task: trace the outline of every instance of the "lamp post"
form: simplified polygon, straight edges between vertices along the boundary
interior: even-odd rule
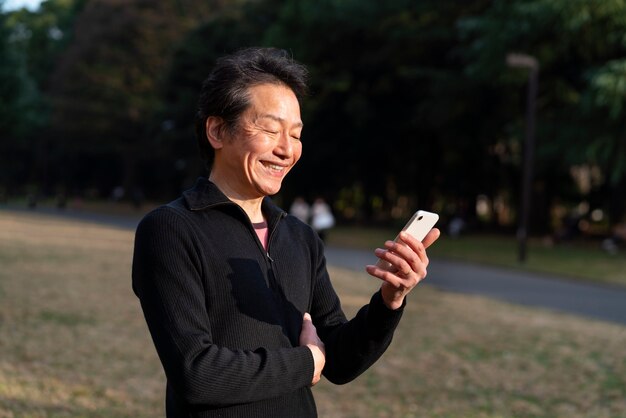
[[[528,229],[531,194],[531,186],[533,175],[533,165],[535,141],[535,121],[536,101],[538,85],[539,64],[536,58],[528,55],[511,53],[507,55],[506,60],[507,65],[514,68],[523,68],[529,70],[528,83],[526,121],[526,130],[523,151],[522,184],[520,215],[518,223],[517,237],[519,246],[518,253],[518,261],[522,263],[526,261],[527,257],[527,245]]]

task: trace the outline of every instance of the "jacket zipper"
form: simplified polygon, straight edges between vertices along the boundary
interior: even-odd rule
[[[276,292],[277,282],[275,277],[273,265],[274,261],[269,252],[271,246],[271,242],[275,232],[281,220],[286,215],[283,211],[279,214],[277,219],[271,230],[268,230],[268,234],[267,249],[265,249],[255,232],[252,224],[244,210],[233,202],[222,202],[209,205],[206,208],[216,207],[222,205],[235,205],[243,215],[248,219],[249,229],[253,235],[253,239],[255,239],[259,248],[264,254],[267,264],[267,284],[272,291]]]
[[[270,254],[269,250],[270,250],[272,238],[274,237],[276,229],[277,229],[280,222],[284,215],[282,212],[279,216],[272,229],[268,231],[267,249],[265,251],[267,257],[270,262],[271,263],[275,262],[274,261]]]
[[[279,224],[281,220],[284,215],[281,214],[273,226],[271,230],[268,231],[267,249],[264,249],[265,251],[266,260],[268,261],[268,283],[271,289],[275,292],[277,291],[277,286],[278,282],[275,275],[274,266],[274,260],[270,254],[271,243]],[[262,249],[263,247],[259,240]]]

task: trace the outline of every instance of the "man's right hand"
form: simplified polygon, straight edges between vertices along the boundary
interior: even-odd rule
[[[311,384],[312,386],[319,382],[325,363],[325,348],[324,344],[318,336],[314,325],[313,325],[311,317],[309,313],[305,313],[303,319],[302,329],[299,340],[301,346],[306,346],[311,350],[314,361],[314,373]]]

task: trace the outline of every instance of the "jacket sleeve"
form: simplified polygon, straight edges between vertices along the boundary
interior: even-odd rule
[[[325,342],[326,352],[326,362],[323,374],[330,381],[336,384],[344,384],[350,382],[364,372],[379,359],[388,347],[392,340],[393,334],[401,318],[406,301],[398,310],[390,310],[384,305],[380,291],[374,293],[369,304],[362,307],[353,319],[347,321],[342,311],[339,299],[332,286],[327,270],[322,248],[320,247],[318,260],[316,266],[316,275],[312,311],[313,320],[320,337]]]
[[[146,216],[139,225],[136,232],[132,276],[133,290],[139,298],[153,341],[170,385],[178,397],[190,404],[225,406],[261,400],[279,396],[310,384],[314,369],[312,354],[307,347],[276,349],[237,350],[212,344],[211,325],[205,305],[205,291],[202,280],[201,252],[193,230],[184,219],[172,209],[165,207],[156,210]]]

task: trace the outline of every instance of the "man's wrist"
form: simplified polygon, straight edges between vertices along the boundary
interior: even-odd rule
[[[386,307],[391,310],[395,310],[399,309],[403,306],[404,300],[404,296],[400,301],[396,300],[391,302],[387,302],[383,297],[383,302]]]
[[[386,307],[391,310],[396,310],[401,308],[405,305],[406,295],[401,292],[396,291],[388,292],[385,291],[384,287],[381,287],[380,292],[382,301],[385,306]]]

